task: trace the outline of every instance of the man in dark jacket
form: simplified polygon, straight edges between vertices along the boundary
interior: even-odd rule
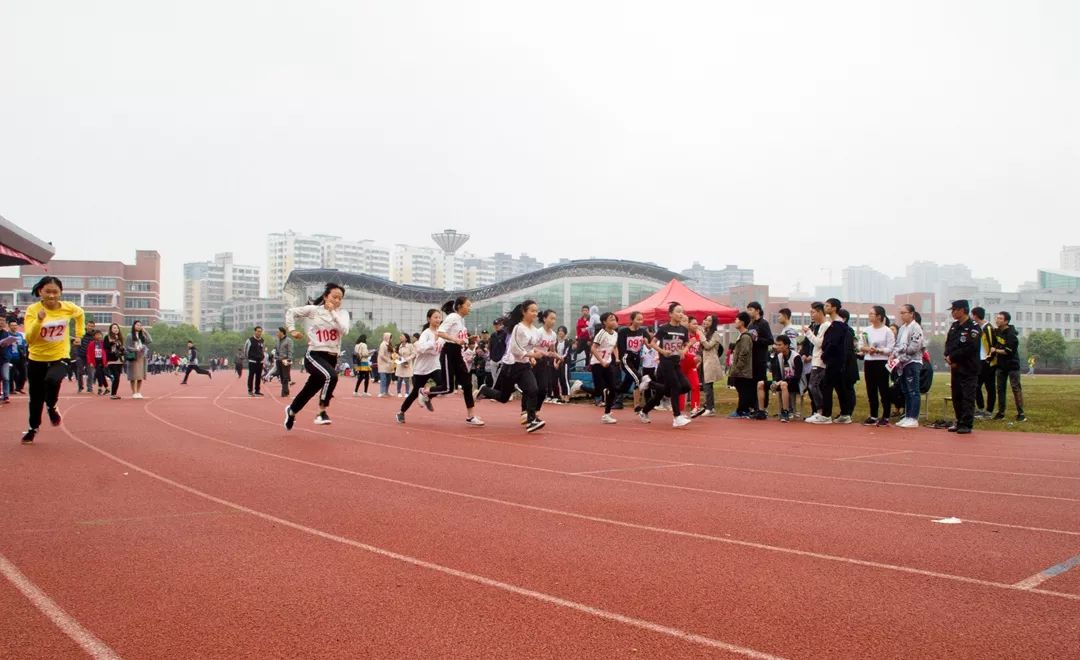
[[[747,304],[746,311],[750,317],[751,321],[747,329],[753,342],[752,349],[752,375],[755,390],[764,389],[764,397],[763,410],[768,410],[769,388],[765,387],[767,383],[769,352],[773,345],[774,340],[770,325],[765,319],[761,303],[754,301]]]
[[[1020,375],[1019,337],[1015,327],[1010,325],[1011,317],[1010,312],[1002,311],[996,315],[993,352],[997,359],[996,374],[997,402],[997,412],[992,419],[1001,420],[1005,418],[1006,396],[1006,382],[1010,382],[1017,411],[1016,421],[1026,421]]]
[[[980,371],[979,348],[981,330],[969,315],[969,304],[967,300],[957,300],[952,303],[951,310],[954,321],[949,330],[944,351],[944,357],[951,370],[951,392],[956,422],[947,430],[961,434],[970,434],[974,423],[975,395]]]
[[[253,335],[245,343],[243,351],[247,361],[248,375],[247,387],[249,396],[262,396],[261,391],[262,374],[265,357],[265,351],[262,326],[256,326]]]
[[[827,417],[831,415],[833,391],[835,391],[840,404],[841,415],[836,418],[835,423],[851,423],[850,414],[846,419],[843,414],[847,410],[849,401],[847,397],[849,388],[853,394],[853,385],[850,389],[846,379],[851,335],[849,327],[840,316],[841,302],[834,297],[825,301],[824,310],[830,323],[823,337],[822,346],[822,359],[825,364],[825,377],[822,384],[822,414]]]

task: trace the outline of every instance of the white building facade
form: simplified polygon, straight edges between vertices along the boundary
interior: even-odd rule
[[[260,272],[258,267],[234,264],[232,252],[216,254],[213,261],[184,263],[184,321],[205,332],[220,326],[222,306],[228,301],[234,299],[252,299],[260,297]]]

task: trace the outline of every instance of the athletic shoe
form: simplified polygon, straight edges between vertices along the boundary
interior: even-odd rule
[[[263,397],[264,395],[260,392],[256,392],[252,395],[255,397]],[[141,396],[140,397],[141,399]]]
[[[539,430],[545,426],[545,422],[537,418],[532,422],[527,424],[525,429],[528,433],[532,433]]]
[[[325,411],[321,411],[316,417],[314,421],[316,425],[328,425],[332,423],[332,422],[328,415]]]
[[[962,435],[971,434],[973,430],[969,427],[959,427],[956,432],[958,435]]]
[[[651,377],[647,375],[642,378],[638,387],[642,392],[647,391],[651,383]]]
[[[485,425],[484,421],[478,417],[474,416],[472,417],[466,418],[465,423],[470,426],[481,427]]]
[[[1016,421],[1020,422],[1024,422],[1027,419],[1025,414],[1021,413],[1016,416]]]
[[[673,419],[673,428],[681,428],[686,426],[691,423],[690,419],[683,415],[679,415]]]
[[[379,393],[377,396],[377,398],[385,398],[387,395],[383,393]]]
[[[421,404],[429,411],[433,412],[434,408],[430,397],[426,389],[421,389],[419,392],[419,396]]]
[[[136,399],[141,399],[143,398],[141,394],[142,393],[135,393],[131,395],[131,398]]]
[[[704,414],[704,417],[716,417],[716,412],[713,410],[706,410]]]
[[[994,415],[992,419],[995,421],[1000,421],[1005,419],[1005,415],[1002,413],[998,413]]]
[[[852,424],[853,422],[851,416],[847,415],[842,415],[837,417],[834,421],[834,423],[839,424]]]
[[[728,419],[744,419],[748,417],[745,413],[741,413],[737,411],[734,411],[727,416]]]
[[[118,400],[122,398],[118,395],[112,395],[111,394],[110,399],[114,400]]]
[[[876,425],[879,427],[888,427],[889,425],[889,419],[884,417],[878,420]]]
[[[788,423],[789,421],[790,416],[788,412],[789,411],[781,411],[780,416],[780,422],[784,423]]]
[[[768,419],[768,415],[767,411],[759,410],[752,414],[752,419],[759,421],[763,421]]]
[[[179,384],[182,385],[186,385],[188,384],[187,381],[183,381]]]
[[[368,392],[365,392],[360,396],[370,398],[371,396],[372,395]]]
[[[59,412],[54,408],[48,408],[47,412],[50,422],[54,426],[58,426],[62,423],[62,418]]]
[[[638,413],[639,420],[643,423],[647,424],[651,423],[648,413],[642,411]]]
[[[353,395],[351,395],[355,398],[360,396],[360,393],[354,391]]]
[[[582,381],[578,380],[574,380],[571,384],[569,395],[573,396],[579,391],[580,391],[583,386]]]
[[[295,422],[295,416],[291,410],[291,408],[287,406],[285,409],[285,417],[284,426],[286,430],[292,430]]]
[[[399,411],[395,416],[396,421],[401,424],[405,424],[405,415],[404,413]]]
[[[863,426],[873,426],[877,425],[879,420],[873,417],[867,417],[862,423]]]
[[[953,424],[947,427],[947,431],[951,433],[956,433],[959,429],[960,428],[957,424]]]
[[[828,417],[820,415],[815,415],[809,418],[805,421],[812,424],[825,425],[833,424],[833,420]]]
[[[897,428],[900,428],[908,429],[913,428],[918,428],[919,424],[917,420],[910,418],[905,417],[895,424]]]
[[[609,414],[606,414],[601,417],[601,422],[604,424],[616,424],[617,422],[616,418]]]
[[[32,443],[36,435],[38,429],[29,429],[25,431],[20,441],[24,444],[28,444]]]
[[[695,419],[703,415],[708,411],[704,408],[700,407],[693,410],[690,415],[690,419]]]

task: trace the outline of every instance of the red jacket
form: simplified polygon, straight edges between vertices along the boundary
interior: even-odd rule
[[[588,328],[589,323],[587,318],[579,318],[577,322],[576,331],[576,338],[588,340],[591,338]]]
[[[86,363],[90,366],[105,366],[108,361],[103,341],[99,340],[93,340],[87,345],[86,354]],[[96,355],[100,350],[100,356]]]

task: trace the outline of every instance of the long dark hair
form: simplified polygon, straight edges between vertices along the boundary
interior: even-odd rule
[[[144,340],[144,330],[135,331],[135,325],[142,322],[137,320],[132,323],[131,334],[130,336],[135,340],[145,343]]]
[[[875,314],[879,316],[882,320],[884,326],[888,327],[890,324],[886,311],[884,307],[879,305],[876,305],[872,307]]]
[[[462,307],[465,303],[469,301],[469,298],[465,296],[460,296],[456,298],[448,301],[442,305],[441,310],[445,316],[455,312]]]
[[[346,291],[345,287],[334,282],[329,282],[325,284],[323,294],[310,303],[313,305],[319,306],[324,304],[326,298],[330,292],[336,289],[341,291],[343,297]]]
[[[718,320],[716,315],[711,314],[704,316],[703,322],[708,319],[712,319],[712,322],[706,330],[705,333],[706,339],[711,339],[714,333],[716,332],[718,324]]]
[[[432,308],[427,310],[425,323],[422,326],[421,331],[422,331],[428,328],[430,324],[430,320],[432,316],[436,313],[440,313],[442,311],[439,309]]]
[[[61,280],[55,276],[47,275],[41,278],[33,287],[31,292],[34,297],[40,297],[41,290],[48,284],[54,284],[59,288],[62,293],[63,289],[63,285]]]
[[[115,323],[111,323],[109,327],[106,339],[113,339],[112,329],[115,325],[116,331],[115,337],[121,345],[125,341],[119,324]]]
[[[512,333],[513,330],[523,319],[525,311],[530,305],[534,305],[537,303],[533,300],[529,299],[524,301],[516,306],[509,314],[506,326],[508,333]]]

